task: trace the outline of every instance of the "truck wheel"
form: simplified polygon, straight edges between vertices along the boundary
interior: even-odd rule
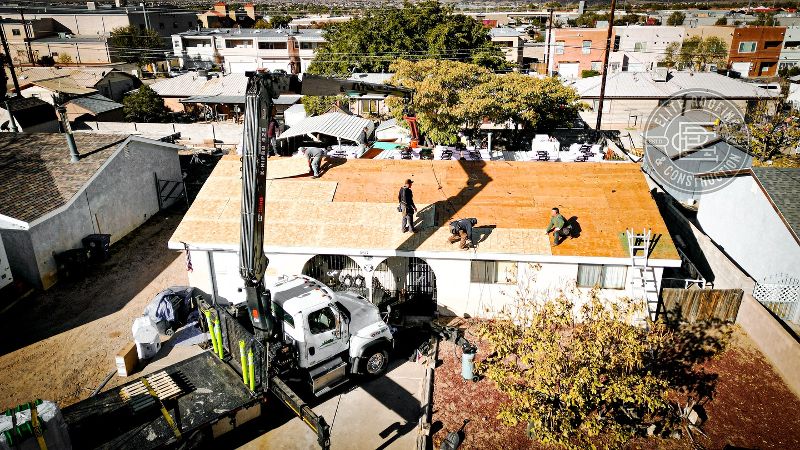
[[[385,371],[388,365],[388,352],[384,349],[376,348],[368,351],[364,358],[363,373],[370,376],[375,376],[379,375]]]

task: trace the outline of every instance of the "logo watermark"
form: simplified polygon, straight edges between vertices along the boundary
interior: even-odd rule
[[[706,193],[720,189],[732,181],[733,177],[721,177],[707,174],[734,171],[748,168],[751,160],[743,151],[725,141],[719,133],[720,128],[726,124],[744,123],[744,117],[738,106],[715,91],[690,89],[681,91],[661,103],[651,114],[645,123],[645,153],[643,164],[646,172],[664,188],[693,196],[702,192]]]

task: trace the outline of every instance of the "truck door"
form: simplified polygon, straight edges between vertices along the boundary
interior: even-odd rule
[[[338,354],[347,350],[348,338],[344,319],[337,309],[329,305],[309,312],[306,317],[306,323],[307,329],[305,350],[309,368],[310,367],[327,360]]]

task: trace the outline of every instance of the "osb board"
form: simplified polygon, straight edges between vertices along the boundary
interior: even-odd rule
[[[458,250],[454,246],[440,245],[447,236],[447,224],[453,219],[475,217],[492,231],[476,251],[587,256],[628,257],[627,250],[619,243],[618,234],[629,228],[640,230],[645,227],[662,236],[654,258],[679,259],[638,165],[632,164],[360,160],[337,160],[338,165],[330,165],[319,180],[307,175],[307,161],[302,158],[270,158],[268,173],[290,177],[270,182],[268,193],[268,226],[282,231],[268,235],[268,245],[314,247],[325,247]],[[219,243],[238,244],[239,230],[240,160],[227,156],[220,161],[173,238],[198,244]],[[395,209],[398,190],[406,178],[412,178],[415,201],[427,218],[425,223],[445,228],[441,230],[425,230],[417,235],[398,235],[400,216]],[[559,207],[566,218],[575,218],[580,226],[580,238],[568,240],[551,250],[548,237],[544,232],[553,206]],[[435,208],[438,220],[434,225],[432,216]]]

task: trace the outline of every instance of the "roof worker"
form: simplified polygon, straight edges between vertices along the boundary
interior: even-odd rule
[[[447,239],[450,244],[460,241],[460,249],[469,249],[472,244],[472,232],[473,228],[478,222],[476,218],[467,218],[450,222],[450,228],[451,236]]]
[[[565,219],[560,213],[559,208],[553,207],[551,211],[551,218],[547,229],[546,230],[546,235],[553,231],[553,242],[554,246],[558,246],[567,236],[570,236],[571,230]]]
[[[268,127],[267,135],[269,139],[269,151],[268,155],[272,156],[276,155],[277,151],[277,137],[280,132],[279,128],[279,124],[275,117],[271,117],[269,122]]]
[[[361,131],[359,134],[358,143],[362,154],[367,151],[368,131],[368,127],[365,126]]]
[[[320,147],[311,147],[305,149],[306,156],[308,160],[310,171],[315,179],[320,177],[320,166],[322,158],[325,154],[325,149]]]
[[[399,203],[398,210],[402,215],[402,232],[406,232],[410,230],[413,233],[417,232],[414,226],[414,218],[413,216],[417,209],[417,208],[413,200],[413,192],[411,188],[414,180],[407,179],[404,185],[400,190],[398,196],[398,201]]]

